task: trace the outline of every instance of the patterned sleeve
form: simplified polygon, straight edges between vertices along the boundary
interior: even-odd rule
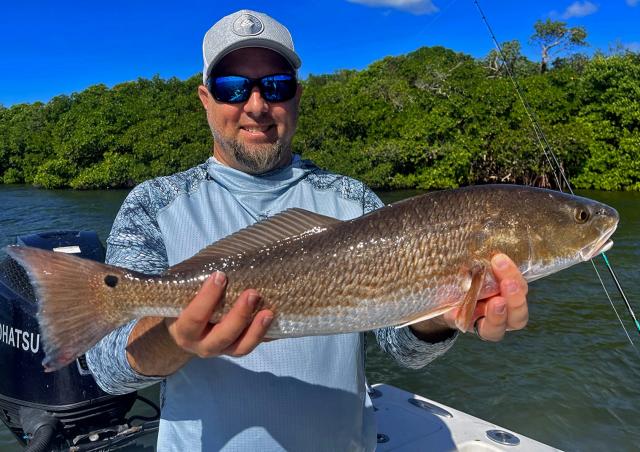
[[[168,267],[165,246],[156,219],[149,184],[141,184],[128,195],[117,216],[107,241],[107,263],[149,274],[159,274]],[[112,394],[122,394],[135,391],[162,380],[162,377],[152,377],[141,375],[131,367],[127,359],[126,350],[129,336],[138,320],[134,320],[110,333],[86,353],[87,362],[98,385],[106,392]]]
[[[417,338],[412,332],[409,327],[401,328],[389,327],[379,329],[374,332],[378,343],[381,349],[390,355],[400,364],[405,367],[417,369],[425,366],[435,359],[443,354],[451,348],[459,333],[454,333],[451,337],[437,343],[430,343]],[[366,188],[365,201],[365,214],[384,205],[380,199],[370,190]]]
[[[393,357],[401,366],[416,369],[422,368],[450,349],[458,336],[457,332],[453,333],[451,337],[436,343],[430,343],[417,338],[411,331],[409,327],[399,328],[390,327],[379,329],[374,332],[378,343],[381,349]]]

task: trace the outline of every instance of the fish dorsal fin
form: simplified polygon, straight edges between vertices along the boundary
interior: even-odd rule
[[[195,268],[202,268],[210,262],[230,256],[246,253],[264,248],[277,242],[307,233],[316,233],[328,227],[341,222],[340,220],[298,208],[292,208],[245,228],[222,239],[208,246],[190,258],[169,268],[164,274],[169,275],[191,271]]]

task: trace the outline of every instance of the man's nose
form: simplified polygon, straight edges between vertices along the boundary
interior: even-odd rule
[[[267,111],[269,107],[269,105],[265,99],[262,96],[258,88],[254,86],[245,104],[245,111],[249,113],[250,112],[256,114],[261,114]]]

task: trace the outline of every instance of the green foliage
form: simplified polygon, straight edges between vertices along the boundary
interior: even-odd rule
[[[594,139],[588,144],[588,152],[582,173],[575,180],[577,187],[611,190],[631,189],[640,190],[640,55],[631,53],[607,57],[598,54],[587,67],[581,81],[579,94],[584,107],[580,113],[580,119],[589,127]]]
[[[520,42],[516,40],[503,42],[500,46],[501,51],[493,49],[489,53],[483,60],[483,64],[487,70],[489,76],[493,76],[502,77],[512,75],[518,77],[529,75],[535,72],[535,64],[529,61],[521,52],[521,46]]]
[[[62,158],[58,158],[56,159],[46,161],[39,166],[33,181],[34,185],[49,189],[61,188],[67,185],[69,180],[74,176],[76,172],[69,160]]]
[[[131,186],[133,182],[129,179],[131,171],[136,164],[131,155],[121,155],[111,152],[107,152],[102,161],[83,170],[75,177],[71,180],[69,184],[72,188],[79,189],[91,189],[109,187]]]
[[[568,28],[566,23],[561,21],[553,21],[549,18],[545,22],[538,20],[534,25],[535,33],[530,37],[530,41],[539,45],[541,50],[541,61],[540,70],[543,74],[547,69],[552,57],[571,50],[576,47],[588,45],[586,41],[587,33],[585,29],[579,26]]]
[[[505,182],[543,185],[555,185],[555,176],[540,147],[540,136],[536,134],[506,72],[507,67],[516,74],[524,95],[563,168],[578,188],[640,189],[640,55],[626,51],[604,56],[567,55],[556,59],[552,69],[542,74],[522,55],[517,40],[503,44],[506,61],[501,63],[495,51],[480,60],[441,47],[421,48],[404,56],[383,58],[362,71],[345,70],[330,74],[309,76],[304,85],[297,132],[292,149],[328,169],[361,179],[374,188],[446,188],[474,183]],[[210,155],[211,135],[196,92],[200,82],[198,75],[186,80],[141,79],[112,87],[97,85],[70,96],[59,96],[48,102],[0,107],[0,183],[27,183],[49,188],[71,187],[77,189],[127,187],[153,177],[184,170],[205,160]],[[585,36],[563,24],[551,22],[535,29],[541,39],[564,39],[571,45],[583,44]]]
[[[3,176],[2,181],[5,184],[17,184],[23,182],[23,178],[21,173],[20,172],[20,171],[15,168],[10,168],[5,171]]]
[[[120,84],[110,89],[103,85],[96,85],[70,96],[57,96],[47,103],[23,104],[0,109],[0,183],[29,183],[48,188],[68,187],[81,189],[131,186],[149,178],[182,170],[201,162],[210,154],[211,136],[197,95],[198,75],[184,81],[175,79],[163,80],[158,77]]]

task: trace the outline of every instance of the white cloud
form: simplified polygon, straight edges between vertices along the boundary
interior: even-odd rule
[[[413,14],[429,14],[437,12],[439,9],[434,4],[432,0],[347,0],[348,2],[360,4],[373,7],[386,7],[393,8],[409,12]]]
[[[569,6],[562,15],[562,19],[568,19],[574,17],[582,17],[590,15],[594,13],[598,10],[598,6],[593,3],[589,1],[576,1]],[[639,1],[637,0],[627,0],[628,2],[631,1]]]
[[[626,0],[627,5],[633,7],[639,4],[640,2],[640,0]]]

